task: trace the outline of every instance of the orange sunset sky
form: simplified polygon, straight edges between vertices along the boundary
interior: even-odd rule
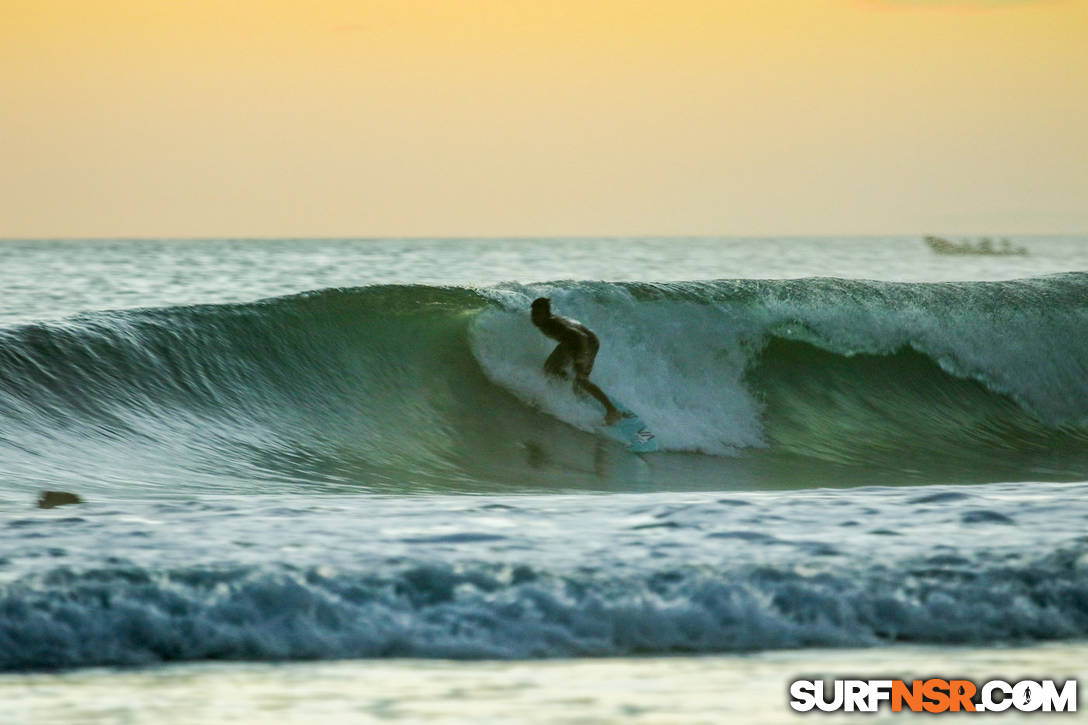
[[[0,0],[0,236],[463,236],[546,235],[975,233],[1088,232],[1088,0],[666,0],[18,0]]]

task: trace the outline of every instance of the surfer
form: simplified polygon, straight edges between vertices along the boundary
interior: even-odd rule
[[[550,307],[550,299],[541,297],[534,300],[531,306],[531,321],[543,334],[559,343],[544,363],[544,371],[550,375],[568,378],[567,367],[573,367],[575,389],[589,394],[602,404],[606,409],[605,424],[612,425],[621,419],[622,414],[599,387],[593,383],[589,379],[600,344],[595,334],[577,321],[553,314]]]

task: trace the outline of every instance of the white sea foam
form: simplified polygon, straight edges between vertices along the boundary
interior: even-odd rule
[[[579,290],[549,290],[556,313],[577,319],[596,333],[602,342],[591,378],[609,395],[631,407],[644,419],[664,449],[732,455],[740,448],[763,446],[758,403],[742,383],[746,360],[739,348],[737,322],[714,307],[687,302],[639,303],[623,288],[600,291],[608,296],[606,305]],[[530,295],[514,299],[520,309],[488,310],[475,319],[471,333],[472,349],[488,377],[527,402],[568,423],[587,431],[600,426],[603,412],[598,404],[572,395],[570,383],[548,379],[541,366],[555,344],[532,326],[525,311]]]
[[[979,382],[997,396],[1008,396],[1049,426],[1079,425],[1088,419],[1088,349],[1071,351],[1084,342],[1069,335],[1088,321],[1088,308],[1076,303],[1082,280],[1071,277],[991,285],[907,285],[843,280],[753,281],[628,286],[569,282],[529,286],[511,285],[482,291],[503,306],[480,314],[470,331],[473,352],[490,379],[525,401],[574,426],[588,431],[599,422],[598,405],[576,400],[561,384],[547,381],[540,369],[553,344],[528,322],[528,304],[535,296],[551,296],[556,313],[580,320],[598,335],[602,345],[592,377],[603,389],[640,413],[665,449],[727,455],[768,444],[763,424],[761,391],[753,389],[746,377],[760,365],[760,355],[771,338],[801,341],[847,359],[858,355],[889,356],[903,350],[918,350],[953,379]],[[885,397],[886,391],[880,388],[856,390],[857,400]],[[881,383],[891,390],[909,381],[889,379]]]
[[[294,496],[98,507],[0,515],[0,670],[207,659],[278,659],[411,656],[471,659],[744,651],[815,646],[860,646],[900,642],[989,644],[1088,637],[1088,542],[1083,535],[1083,485],[1038,484],[1028,489],[1012,485],[765,494],[490,497],[429,497],[426,514],[408,501],[378,497],[341,497],[302,504]]]

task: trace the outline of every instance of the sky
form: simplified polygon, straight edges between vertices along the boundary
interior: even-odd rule
[[[672,235],[1088,233],[1088,0],[69,0],[0,0],[0,237],[589,236]]]

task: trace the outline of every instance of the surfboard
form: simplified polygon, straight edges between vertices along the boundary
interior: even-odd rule
[[[618,422],[610,426],[601,425],[600,430],[606,436],[626,445],[628,450],[638,453],[646,453],[658,451],[658,444],[656,438],[639,416],[617,400],[612,399],[612,404],[625,415]]]

